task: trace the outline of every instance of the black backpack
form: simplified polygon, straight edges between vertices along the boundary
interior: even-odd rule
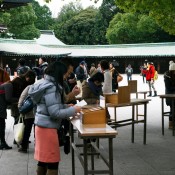
[[[18,67],[17,70],[17,74],[20,75],[24,74],[29,70],[31,69],[27,66],[21,66],[23,67]]]

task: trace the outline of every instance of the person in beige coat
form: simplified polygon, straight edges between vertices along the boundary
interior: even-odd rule
[[[99,72],[98,72],[92,76],[92,77],[88,79],[88,82],[84,82],[83,86],[82,87],[82,99],[84,99],[88,105],[93,104],[99,104],[100,100],[100,95],[102,95],[102,84],[104,81],[104,77],[103,73]]]
[[[29,141],[30,136],[33,124],[34,124],[34,111],[32,110],[27,113],[25,114],[19,114],[23,116],[21,117],[24,117],[24,125],[25,123],[24,134],[23,139],[19,149],[18,148],[18,152],[27,153],[27,152]],[[19,99],[18,104],[18,108],[20,108],[23,102],[28,95],[28,91],[30,87],[30,85],[26,87],[23,91]]]

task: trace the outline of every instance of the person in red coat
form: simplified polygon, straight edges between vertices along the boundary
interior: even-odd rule
[[[153,88],[154,94],[153,96],[157,96],[157,92],[154,85],[154,80],[155,68],[153,62],[148,62],[147,64],[147,68],[145,71],[143,68],[142,73],[146,75],[146,81],[148,82],[149,88],[149,93],[148,97],[152,96],[152,90]]]

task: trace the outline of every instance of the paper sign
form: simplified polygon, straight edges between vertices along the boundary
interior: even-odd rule
[[[78,102],[77,101],[77,106],[81,106],[80,107],[87,105],[88,104],[84,101],[86,100],[82,100]]]

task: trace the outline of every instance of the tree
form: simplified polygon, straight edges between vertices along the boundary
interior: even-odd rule
[[[131,43],[135,43],[134,38],[136,38],[137,33],[135,32],[136,30],[137,22],[137,18],[134,14],[130,13],[126,13],[124,14],[118,13],[113,19],[110,23],[109,28],[107,30],[106,36],[110,44],[114,44]]]
[[[57,21],[58,23],[63,22],[64,22],[70,19],[76,15],[81,11],[83,10],[82,5],[79,3],[75,3],[71,2],[68,4],[63,6],[61,9],[60,13],[58,14]]]
[[[10,20],[10,14],[6,12],[0,12],[0,24],[5,27],[9,24]],[[9,37],[8,36],[8,30],[4,30],[3,32],[0,32],[0,37],[5,38]]]
[[[35,27],[34,23],[36,19],[36,16],[33,9],[31,5],[27,5],[29,6],[25,6],[12,9],[9,12],[11,16],[9,24],[7,26],[9,30],[10,33],[12,33],[13,38],[22,39],[29,39],[29,40],[34,38],[38,38],[40,34],[39,30]]]
[[[117,7],[116,8],[115,1],[113,0],[103,0],[102,4],[99,8],[98,15],[97,13],[96,20],[94,28],[94,37],[96,37],[97,44],[107,44],[107,40],[105,36],[106,35],[106,31],[109,25],[109,23],[114,16],[115,15],[120,11]]]
[[[65,43],[69,44],[73,44],[76,45],[76,44],[80,45],[80,44],[84,45],[95,44],[96,42],[94,36],[93,38],[94,31],[95,19],[97,12],[97,10],[91,7],[81,11],[80,13],[72,18],[66,22],[62,29],[64,33]]]
[[[79,12],[83,10],[82,6],[81,5],[76,3],[77,4],[75,4],[71,2],[71,3],[68,4],[63,6],[60,12],[61,13],[59,13],[54,26],[54,32],[56,37],[64,42],[68,44],[70,42],[68,41],[67,40],[68,35],[69,37],[69,32],[67,35],[66,31],[64,31],[66,24],[66,22],[75,16],[79,14]],[[64,35],[66,34],[67,36]]]
[[[38,5],[40,4],[34,0],[32,2],[32,6],[36,16],[37,16],[37,20],[36,18],[34,25],[35,23],[36,28],[40,29],[41,30],[47,30],[51,29],[54,24],[54,19],[52,18],[52,14],[50,10],[46,5],[42,6]]]
[[[143,13],[148,12],[150,16],[154,18],[156,22],[162,29],[170,34],[171,34],[175,35],[175,1],[173,0],[153,0],[155,1],[150,0],[146,0],[142,1],[138,0],[115,0],[116,3],[118,7],[122,9],[126,12],[138,12]]]
[[[147,15],[138,14],[132,13],[123,13],[125,14],[118,13],[113,19],[110,23],[106,36],[110,44],[116,44],[120,43],[124,44],[131,43],[137,43],[144,42],[142,43],[149,42],[158,42],[175,41],[175,37],[169,35],[162,30],[157,24],[153,18]]]
[[[76,7],[75,3],[74,5],[71,3],[67,5],[69,6],[64,6],[64,7],[61,11],[59,17],[58,15],[57,23],[54,28],[54,31],[57,38],[61,39],[64,43],[69,44],[91,44],[95,42],[95,39],[93,35],[94,33],[95,18],[98,11],[99,10],[92,8],[94,7],[90,7],[84,10],[82,10],[82,7],[78,5],[78,7]]]

